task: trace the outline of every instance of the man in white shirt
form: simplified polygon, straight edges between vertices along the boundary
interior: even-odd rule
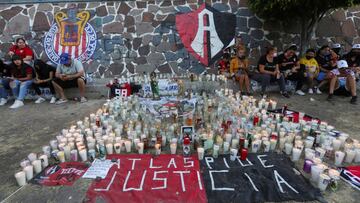
[[[85,88],[86,82],[84,70],[82,63],[78,60],[76,59],[72,59],[70,55],[68,53],[64,53],[60,55],[60,62],[57,67],[55,75],[55,79],[52,82],[56,92],[60,97],[60,99],[55,103],[58,104],[64,103],[68,101],[64,93],[64,89],[68,88],[77,87],[79,88],[80,94],[80,102],[86,102],[87,100],[84,95],[85,93]]]

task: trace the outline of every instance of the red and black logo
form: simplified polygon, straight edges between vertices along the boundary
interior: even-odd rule
[[[176,27],[185,48],[197,59],[206,66],[213,64],[218,59],[222,56],[222,51],[226,48],[234,44],[234,40],[236,23],[236,16],[233,14],[220,12],[205,3],[195,11],[177,15],[176,18]]]

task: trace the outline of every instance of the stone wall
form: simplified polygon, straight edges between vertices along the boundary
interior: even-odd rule
[[[236,30],[241,33],[243,40],[247,46],[252,64],[254,64],[263,51],[263,47],[272,44],[276,46],[281,50],[293,43],[298,44],[300,40],[299,35],[299,28],[295,26],[288,28],[286,32],[275,22],[265,22],[257,17],[248,9],[246,0],[143,0],[122,2],[112,1],[103,1],[99,3],[72,3],[17,5],[0,5],[0,54],[3,58],[9,47],[16,37],[23,36],[35,51],[37,57],[48,60],[43,48],[43,37],[54,21],[54,13],[61,10],[66,11],[70,6],[75,6],[80,10],[84,9],[90,11],[91,15],[89,22],[96,30],[98,38],[97,48],[92,60],[85,64],[86,72],[93,73],[98,77],[112,77],[116,75],[138,72],[150,72],[156,69],[162,72],[182,73],[188,70],[195,73],[210,72],[214,71],[214,67],[204,67],[187,52],[181,42],[175,28],[175,15],[197,9],[204,1],[218,10],[224,12],[231,12],[237,15],[237,25]],[[333,12],[322,20],[314,38],[310,44],[315,47],[334,42],[340,43],[347,49],[354,43],[360,43],[359,31],[360,27],[360,7],[355,7],[345,11],[341,9]]]

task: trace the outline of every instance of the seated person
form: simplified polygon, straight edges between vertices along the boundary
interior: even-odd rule
[[[221,74],[227,76],[228,72],[229,72],[229,68],[230,54],[228,53],[224,53],[221,60],[218,63],[218,68],[219,74]]]
[[[60,97],[60,98],[56,103],[56,104],[60,104],[64,103],[68,101],[64,93],[64,88],[78,87],[80,91],[80,102],[86,102],[87,100],[84,95],[85,95],[85,85],[86,83],[84,69],[82,64],[79,60],[75,59],[72,59],[70,55],[68,53],[64,53],[60,55],[60,62],[56,70],[55,77],[56,77],[52,82],[55,89],[55,91]]]
[[[0,79],[2,78],[9,77],[11,76],[10,69],[11,68],[0,59]]]
[[[313,94],[313,90],[317,91],[317,87],[315,86],[314,85],[314,81],[317,77],[320,70],[319,66],[317,62],[314,57],[315,57],[315,50],[313,49],[308,49],[306,52],[306,56],[300,59],[300,65],[301,67],[304,71],[304,77],[306,78],[308,85],[308,92],[309,94]]]
[[[55,72],[55,68],[47,64],[41,60],[37,59],[34,63],[34,67],[36,76],[34,81],[33,83],[33,87],[35,91],[38,96],[38,99],[34,102],[38,104],[45,101],[45,98],[41,97],[41,92],[40,87],[47,87],[51,90],[50,91],[53,96],[50,101],[50,103],[54,103],[56,102],[55,91],[52,82]]]
[[[342,59],[346,60],[348,64],[349,68],[351,68],[354,72],[357,80],[359,80],[360,68],[360,44],[354,44],[352,47],[352,48],[349,53],[345,54]]]
[[[28,63],[29,62],[33,60],[33,56],[34,56],[32,49],[25,43],[25,39],[21,38],[17,38],[19,39],[16,39],[16,44],[11,47],[8,53],[10,56],[11,58],[13,55],[17,55],[20,56],[23,61]]]
[[[330,81],[330,89],[329,94],[327,100],[331,101],[333,99],[333,95],[353,96],[352,97],[350,101],[351,104],[356,104],[357,100],[356,89],[356,85],[355,81],[354,72],[348,66],[347,62],[345,60],[341,60],[337,62],[337,69],[332,70],[332,74],[334,75]]]
[[[277,49],[273,47],[268,47],[267,50],[266,54],[261,57],[260,58],[258,62],[258,72],[254,74],[253,79],[261,83],[261,95],[264,96],[266,89],[266,87],[270,85],[271,82],[277,82],[280,88],[280,92],[282,96],[288,98],[290,97],[288,93],[286,92],[285,87],[285,81],[284,76],[280,73],[278,63],[277,65],[276,59],[277,53]]]
[[[334,43],[336,44],[333,44],[331,48],[333,52],[334,51],[339,57],[340,59],[342,54],[342,49],[340,44],[338,43]]]
[[[287,49],[285,50],[283,54],[282,54],[277,57],[277,61],[279,65],[279,69],[280,71],[284,76],[286,80],[295,81],[296,83],[295,93],[302,96],[306,94],[302,91],[303,82],[304,84],[305,80],[305,79],[303,71],[300,67],[299,61],[297,56],[295,52],[296,52],[297,48],[294,44]]]
[[[236,81],[239,81],[240,87],[240,94],[243,90],[245,85],[246,94],[248,95],[252,94],[250,92],[250,82],[248,73],[249,71],[249,62],[246,56],[244,47],[240,47],[237,51],[237,57],[235,57],[231,60],[230,65],[230,74],[235,77]]]
[[[315,59],[317,60],[320,70],[320,71],[317,78],[316,78],[319,83],[317,90],[316,88],[316,93],[319,94],[321,94],[320,88],[324,85],[328,83],[328,82],[331,78],[330,72],[336,67],[336,63],[338,59],[338,56],[332,51],[328,45],[324,45],[319,50]]]
[[[2,87],[1,85],[0,90],[1,100],[0,105],[5,105],[7,102],[7,90],[5,89],[11,88],[13,94],[16,98],[15,102],[14,103],[10,108],[14,109],[19,107],[24,106],[24,105],[23,101],[26,95],[28,90],[31,86],[33,81],[33,68],[27,64],[23,62],[23,61],[20,56],[16,55],[13,55],[12,59],[11,70],[11,77],[2,80]]]

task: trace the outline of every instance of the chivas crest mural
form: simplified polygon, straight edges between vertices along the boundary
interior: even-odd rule
[[[206,4],[204,4],[195,11],[188,13],[180,14],[176,16],[176,27],[180,37],[186,49],[197,59],[206,66],[213,64],[216,60],[220,58],[224,49],[232,45],[235,34],[236,20],[236,16],[233,14],[220,12]]]
[[[44,45],[45,51],[49,59],[54,63],[58,64],[60,58],[59,56],[63,53],[68,53],[73,57],[71,58],[76,58],[83,62],[88,61],[94,53],[96,47],[96,43],[97,39],[95,30],[88,22],[91,14],[87,11],[82,11],[78,12],[74,9],[70,9],[67,14],[62,11],[55,13],[55,19],[56,23],[53,24],[50,29],[46,34],[44,40]]]

